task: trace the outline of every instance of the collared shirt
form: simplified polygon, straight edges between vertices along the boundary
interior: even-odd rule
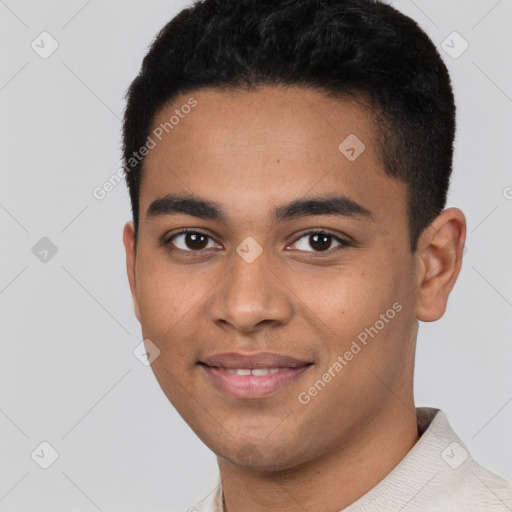
[[[430,408],[417,408],[418,431],[421,437],[402,460],[385,478],[358,500],[340,512],[512,512],[512,484],[479,465],[471,456],[468,449],[451,428],[444,413],[438,409]],[[224,512],[222,490],[220,475],[217,475],[215,484],[205,498],[188,510],[194,512]]]

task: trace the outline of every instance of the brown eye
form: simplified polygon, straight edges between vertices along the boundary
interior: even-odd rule
[[[327,251],[333,247],[333,242],[338,244],[338,246],[349,246],[349,243],[337,236],[328,232],[320,231],[316,231],[303,234],[294,245],[300,250],[308,252],[323,252]],[[307,249],[312,247],[313,251]],[[304,239],[306,242],[299,242]]]
[[[207,248],[209,239],[213,242],[209,236],[203,233],[196,231],[184,231],[174,235],[168,239],[168,243],[172,245],[181,250],[189,252],[199,251]]]
[[[309,236],[309,244],[314,248],[320,251],[326,250],[330,248],[332,241],[332,235],[324,234],[314,234]]]

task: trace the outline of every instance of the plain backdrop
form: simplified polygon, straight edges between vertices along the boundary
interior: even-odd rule
[[[203,495],[217,472],[215,457],[192,432],[167,401],[150,368],[143,365],[132,352],[142,342],[140,326],[134,317],[126,274],[121,228],[130,217],[128,194],[123,182],[100,201],[91,193],[120,168],[120,133],[125,91],[137,72],[150,43],[160,28],[188,3],[168,0],[144,2],[121,0],[0,0],[0,248],[0,510],[6,512],[183,511]],[[420,325],[415,382],[416,404],[444,409],[452,426],[481,464],[512,481],[512,345],[510,336],[512,312],[512,129],[511,32],[512,0],[398,0],[393,5],[416,20],[434,40],[451,72],[458,109],[458,126],[452,186],[447,206],[459,206],[468,218],[468,234],[464,264],[444,317],[438,322]],[[58,457],[46,470],[41,467],[42,460],[51,461],[54,449]]]

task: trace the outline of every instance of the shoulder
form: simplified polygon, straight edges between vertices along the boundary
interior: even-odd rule
[[[425,440],[430,447],[421,452],[423,462],[431,456],[435,460],[431,464],[429,473],[432,477],[432,483],[428,492],[424,492],[427,497],[425,504],[429,512],[494,512],[512,510],[512,484],[479,464],[472,456],[468,448],[452,429],[444,413],[440,410],[424,409],[433,418],[427,428]]]
[[[470,458],[458,471],[454,471],[447,480],[449,484],[442,496],[437,499],[437,503],[432,507],[431,512],[495,512],[512,510],[512,484],[494,473],[478,464],[474,459]]]

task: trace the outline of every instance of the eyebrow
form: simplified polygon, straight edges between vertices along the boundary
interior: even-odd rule
[[[302,217],[320,215],[329,215],[374,220],[374,216],[371,211],[344,195],[323,195],[299,199],[278,207],[272,212],[272,220],[273,224]],[[148,207],[146,214],[149,219],[170,215],[185,214],[204,219],[227,223],[227,215],[218,203],[191,194],[168,194],[155,200]]]

